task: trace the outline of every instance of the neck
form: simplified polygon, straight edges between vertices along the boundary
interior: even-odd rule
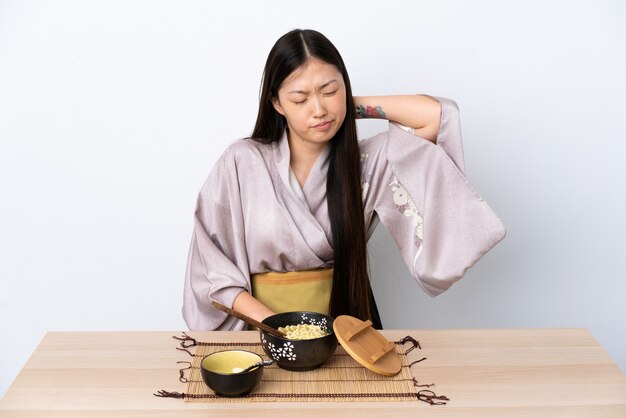
[[[319,157],[324,151],[328,145],[328,142],[318,143],[312,143],[294,139],[288,133],[288,139],[290,151],[290,166],[302,188],[303,187],[312,169]]]

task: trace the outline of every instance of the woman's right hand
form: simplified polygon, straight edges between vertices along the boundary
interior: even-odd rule
[[[234,300],[232,309],[248,316],[260,322],[261,322],[268,317],[275,314],[275,313],[247,292],[245,291],[241,291]]]

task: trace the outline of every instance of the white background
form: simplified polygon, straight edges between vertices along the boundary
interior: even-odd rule
[[[47,331],[134,330],[184,330],[181,314],[183,280],[196,195],[216,159],[232,140],[249,135],[255,121],[261,75],[266,56],[277,37],[296,27],[314,28],[326,34],[343,53],[356,95],[429,93],[454,99],[460,105],[468,178],[507,225],[508,237],[445,294],[431,300],[410,277],[387,232],[379,228],[370,249],[374,286],[386,328],[587,327],[624,371],[626,367],[626,197],[626,135],[626,3],[621,1],[375,1],[256,2],[70,1],[0,1],[0,394],[4,393]],[[360,134],[364,137],[386,127],[377,121],[360,121]]]

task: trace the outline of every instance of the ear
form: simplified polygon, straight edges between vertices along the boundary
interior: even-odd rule
[[[274,108],[278,113],[284,116],[285,116],[284,110],[283,109],[278,98],[279,97],[273,97],[271,100]]]

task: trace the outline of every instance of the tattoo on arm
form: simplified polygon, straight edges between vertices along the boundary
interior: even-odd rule
[[[369,106],[365,107],[361,105],[357,105],[356,110],[356,114],[358,118],[386,118],[385,112],[383,111],[381,106]]]

